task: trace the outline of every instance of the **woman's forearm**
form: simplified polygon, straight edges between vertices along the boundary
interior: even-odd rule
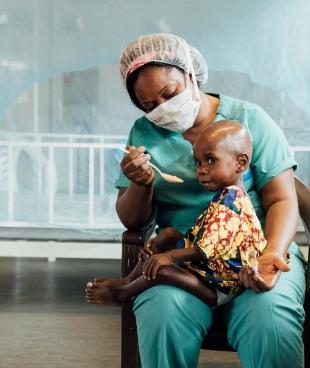
[[[119,217],[121,221],[126,228],[131,229],[137,228],[145,225],[149,220],[152,214],[153,185],[144,186],[131,183],[128,188],[120,188],[119,195],[116,204],[116,210]]]
[[[265,235],[267,242],[267,247],[263,253],[271,251],[275,251],[285,256],[288,248],[295,236],[298,220],[298,207],[297,200],[291,199],[287,199],[276,202],[270,206],[267,212],[265,226]]]
[[[283,256],[286,254],[287,250],[295,235],[299,216],[298,211],[298,204],[295,186],[294,173],[292,169],[288,169],[274,178],[262,188],[261,192],[262,204],[266,211],[264,234],[267,240],[267,246],[263,253],[271,251],[279,253]]]

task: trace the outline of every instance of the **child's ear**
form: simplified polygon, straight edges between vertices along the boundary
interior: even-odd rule
[[[249,164],[249,159],[248,155],[244,154],[238,154],[236,158],[236,172],[239,173],[243,173],[241,172],[245,171]]]

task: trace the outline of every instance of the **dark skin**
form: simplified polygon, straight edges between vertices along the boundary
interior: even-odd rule
[[[176,242],[184,236],[179,232],[173,228],[166,228],[158,235],[154,238],[150,239],[146,241],[144,247],[140,249],[138,257],[139,262],[130,274],[125,277],[121,279],[104,279],[106,278],[94,279],[95,283],[104,285],[109,286],[118,286],[127,284],[134,280],[141,275],[142,271],[142,262],[151,256],[152,254],[164,252],[176,248]]]
[[[270,181],[261,191],[262,197],[263,205],[267,212],[264,231],[268,244],[266,248],[258,260],[258,273],[254,274],[253,271],[245,267],[239,274],[240,283],[246,288],[259,292],[271,290],[275,285],[281,272],[286,272],[290,270],[284,258],[287,252],[288,247],[294,237],[296,231],[298,219],[298,206],[295,187],[293,170],[287,170]]]
[[[137,278],[128,284],[117,286],[109,286],[89,283],[87,289],[87,300],[89,303],[113,306],[118,306],[123,305],[129,302],[131,298],[156,285],[163,284],[169,284],[183,289],[191,293],[199,298],[207,304],[214,307],[217,303],[217,297],[215,292],[207,287],[205,285],[199,278],[184,268],[173,266],[162,265],[158,271],[155,279],[147,280],[143,275]]]
[[[267,291],[273,288],[281,272],[290,270],[283,258],[295,234],[298,220],[298,209],[293,170],[289,169],[274,178],[260,190],[263,206],[266,212],[265,233],[268,244],[265,250],[258,260],[258,273],[255,274],[245,266],[239,275],[240,283],[246,288],[259,292]],[[149,159],[144,153],[145,147],[129,147],[130,153],[124,157],[121,166],[124,173],[131,181],[129,188],[120,188],[116,206],[117,213],[124,225],[129,229],[136,229],[148,223],[152,213],[152,205],[154,173],[147,163]],[[134,92],[147,113],[149,108],[154,108],[159,104],[170,99],[179,90],[185,87],[184,74],[174,68],[170,69],[156,66],[145,66],[139,75],[134,87]],[[220,99],[201,93],[201,104],[199,112],[192,128],[183,133],[183,137],[192,143],[202,132],[207,127],[212,123],[216,115]],[[145,105],[146,102],[154,105]],[[131,208],[135,208],[134,213]]]
[[[243,183],[241,174],[248,166],[251,158],[252,150],[251,141],[247,131],[242,125],[237,122],[225,120],[210,124],[196,140],[193,147],[194,155],[197,167],[197,176],[200,183],[209,191],[217,191],[231,185],[235,185],[243,188]]]
[[[183,249],[175,249],[176,241],[183,236],[173,228],[166,228],[155,238],[147,242],[144,248],[140,251],[138,263],[134,269],[125,279],[115,280],[103,280],[100,282],[88,283],[86,291],[87,295],[87,301],[92,304],[111,305],[121,305],[127,303],[132,297],[137,295],[151,287],[160,284],[168,284],[182,288],[190,292],[198,297],[208,304],[212,306],[216,305],[217,299],[216,295],[213,290],[209,289],[202,280],[195,275],[184,268],[178,267],[174,264],[182,259],[194,259],[198,260],[202,259],[202,255],[195,250]],[[165,250],[167,250],[163,253],[157,253]]]
[[[183,236],[173,228],[167,228],[158,235],[153,241],[148,243],[139,255],[139,263],[125,280],[103,280],[99,282],[88,284],[86,291],[88,303],[111,305],[120,305],[129,301],[131,297],[135,296],[155,285],[165,283],[181,288],[193,294],[210,306],[214,306],[218,303],[216,293],[211,289],[196,275],[183,268],[177,267],[179,262],[200,261],[205,261],[203,253],[195,247],[189,248],[175,249],[177,240]],[[230,121],[224,121],[220,123],[210,125],[198,138],[193,146],[197,169],[197,178],[205,188],[214,191],[220,190],[230,185],[242,186],[242,174],[248,166],[251,155],[251,142],[245,129],[238,123]],[[235,140],[238,150],[234,149],[231,140]]]
[[[131,229],[136,229],[148,223],[152,213],[153,186],[154,176],[154,172],[147,163],[148,159],[144,153],[146,147],[129,147],[130,154],[126,155],[121,163],[121,168],[123,172],[131,181],[129,187],[120,189],[116,205],[116,209],[119,217],[126,228]],[[135,84],[134,90],[137,97],[145,112],[150,112],[149,108],[154,108],[160,104],[170,99],[180,92],[185,89],[185,77],[183,73],[177,69],[154,66],[146,66],[140,74]],[[219,102],[216,98],[201,93],[201,106],[194,126],[183,134],[185,139],[193,143],[196,138],[206,127],[210,123],[214,120]],[[135,208],[134,214],[131,208]]]

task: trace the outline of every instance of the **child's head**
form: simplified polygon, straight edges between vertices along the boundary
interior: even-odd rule
[[[196,139],[193,146],[194,154],[197,166],[197,177],[201,184],[209,191],[216,191],[224,188],[230,185],[242,185],[242,174],[250,164],[252,153],[252,142],[248,130],[238,122],[229,120],[224,120],[210,124]]]

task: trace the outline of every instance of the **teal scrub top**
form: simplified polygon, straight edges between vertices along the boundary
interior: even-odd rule
[[[154,193],[155,217],[159,230],[166,227],[173,227],[184,234],[194,223],[196,219],[206,208],[214,195],[214,192],[207,192],[198,181],[196,177],[196,170],[191,143],[183,138],[182,134],[158,127],[149,121],[143,116],[136,121],[130,132],[127,145],[136,146],[145,146],[147,151],[151,156],[151,162],[160,168],[163,172],[178,176],[185,181],[181,184],[174,184],[164,181],[159,175],[155,174]],[[220,100],[215,121],[224,120],[236,120],[249,129],[253,144],[253,154],[250,166],[244,174],[243,179],[245,189],[250,197],[257,214],[262,224],[264,224],[264,213],[259,194],[260,190],[273,178],[289,168],[297,169],[297,165],[282,130],[278,126],[263,109],[252,103],[223,95],[219,95]],[[121,173],[115,184],[116,188],[128,187],[131,182]]]

